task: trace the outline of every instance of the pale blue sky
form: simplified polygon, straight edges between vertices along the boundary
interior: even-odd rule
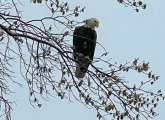
[[[117,0],[110,0],[98,1],[90,0],[92,1],[84,0],[70,0],[69,2],[74,6],[79,5],[86,6],[86,11],[76,20],[83,20],[87,18],[94,17],[98,18],[100,22],[100,26],[97,30],[98,37],[98,41],[110,52],[109,57],[112,58],[112,61],[120,63],[125,63],[125,61],[131,61],[135,58],[140,58],[141,61],[145,60],[150,62],[150,66],[154,72],[161,76],[160,79],[155,86],[150,89],[157,89],[162,88],[165,94],[165,86],[164,88],[165,80],[164,68],[165,64],[165,13],[164,15],[165,7],[165,0],[146,1],[147,5],[147,10],[142,10],[138,13],[131,8],[127,8],[117,2]],[[53,98],[48,101],[42,102],[43,104],[41,108],[33,108],[30,104],[28,99],[29,95],[26,84],[23,88],[12,88],[16,93],[13,95],[13,99],[18,100],[16,105],[13,104],[15,110],[12,112],[13,120],[96,120],[96,110],[88,109],[84,106],[80,104],[75,101],[74,103],[69,103],[68,100],[53,99]],[[48,11],[41,6],[32,4],[25,4],[24,12],[26,13],[25,19],[30,19],[34,17],[39,18],[43,16],[48,14]],[[157,110],[160,115],[154,119],[157,120],[164,120],[165,116],[164,112],[165,110],[165,103],[161,102]],[[134,81],[138,80],[138,77],[134,76],[129,77],[134,79]],[[99,53],[97,51],[99,51],[99,45],[96,50],[96,57]],[[22,1],[28,1],[24,0]]]

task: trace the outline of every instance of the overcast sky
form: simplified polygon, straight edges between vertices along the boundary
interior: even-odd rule
[[[131,61],[135,58],[140,58],[141,61],[149,61],[151,69],[156,73],[161,76],[155,87],[150,89],[154,90],[162,88],[165,93],[165,86],[164,88],[165,80],[165,46],[165,8],[165,1],[163,0],[147,1],[147,10],[142,10],[138,13],[133,10],[134,9],[124,7],[124,6],[116,2],[118,0],[98,0],[97,2],[93,0],[69,0],[72,6],[78,5],[85,6],[86,8],[84,13],[77,20],[83,20],[87,18],[94,17],[98,18],[100,22],[100,26],[97,30],[98,40],[109,52],[109,56],[118,63],[124,63],[127,61]],[[28,95],[29,95],[27,87],[21,88],[13,86],[16,88],[12,88],[16,93],[12,96],[17,101],[12,113],[13,116],[13,120],[96,120],[96,110],[88,109],[81,104],[77,103],[76,101],[71,103],[67,100],[63,100],[51,98],[50,101],[43,102],[42,108],[34,108],[30,105]],[[47,15],[48,10],[44,9],[43,5],[25,4],[24,11],[27,15],[23,17],[30,20],[33,16],[38,17]],[[165,116],[164,112],[165,110],[165,103],[161,102],[157,110],[160,115],[154,119],[157,120],[164,120]],[[135,81],[139,79],[138,77],[134,76],[132,77]],[[98,55],[97,51],[99,51],[99,47],[96,47],[96,56]],[[22,0],[27,1],[29,0]]]

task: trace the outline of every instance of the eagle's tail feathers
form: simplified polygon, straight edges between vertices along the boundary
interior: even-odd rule
[[[86,74],[89,64],[90,63],[81,63],[83,64],[79,63],[76,63],[76,67],[75,76],[78,78],[84,78],[85,74]]]

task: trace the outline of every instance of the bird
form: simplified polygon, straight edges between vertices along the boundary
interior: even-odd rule
[[[96,45],[97,35],[95,28],[97,27],[98,29],[99,25],[99,20],[96,18],[90,18],[86,20],[85,19],[85,24],[81,26],[76,27],[73,33],[73,57],[76,65],[75,76],[77,78],[84,78],[90,64],[92,63],[94,55]]]

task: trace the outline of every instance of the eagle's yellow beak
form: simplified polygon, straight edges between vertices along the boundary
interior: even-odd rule
[[[97,22],[96,25],[97,29],[99,26],[99,22]]]

